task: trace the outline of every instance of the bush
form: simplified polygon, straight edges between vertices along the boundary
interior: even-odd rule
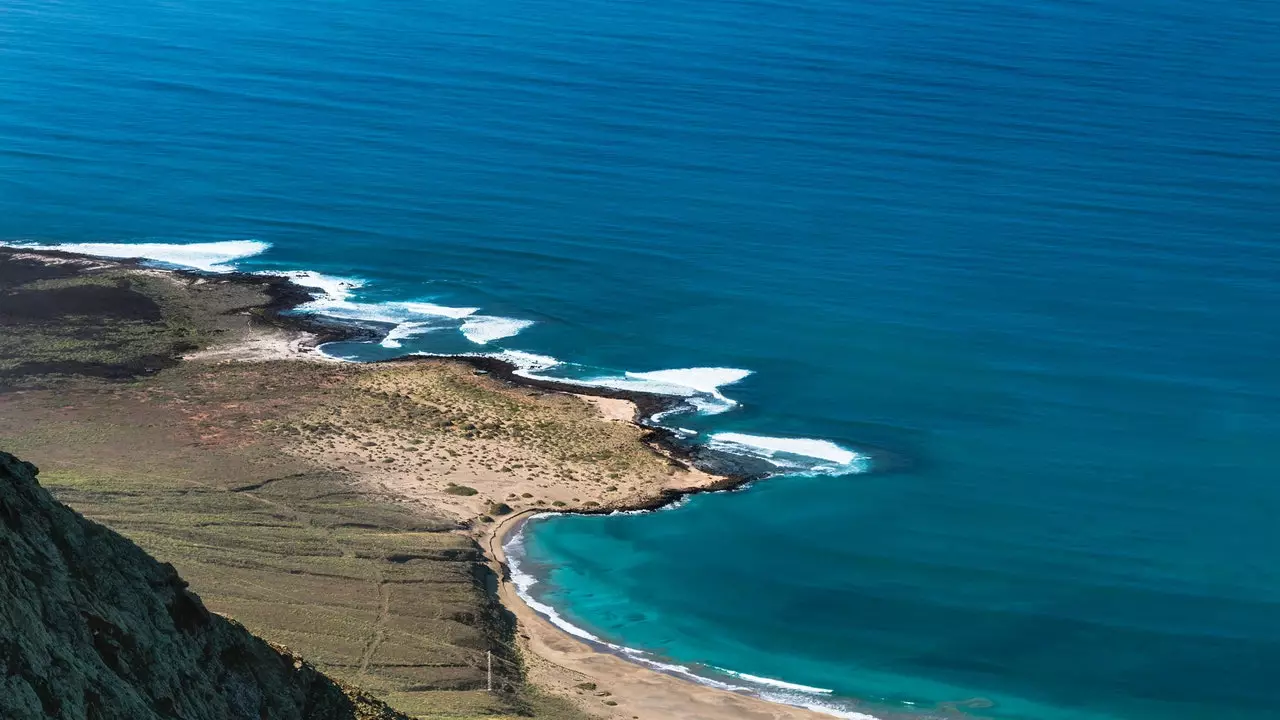
[[[444,489],[444,493],[460,496],[473,496],[478,494],[478,490],[475,489],[468,486],[458,485],[452,485]]]
[[[506,515],[512,512],[512,508],[505,503],[500,502],[490,503],[489,510],[489,514],[496,516]]]

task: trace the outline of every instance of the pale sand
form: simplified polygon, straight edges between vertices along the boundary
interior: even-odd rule
[[[630,401],[564,393],[549,393],[507,384],[455,361],[417,361],[354,367],[371,399],[365,412],[352,413],[349,402],[341,417],[317,415],[313,422],[342,424],[349,430],[300,440],[296,453],[324,465],[347,470],[375,494],[394,497],[428,511],[445,512],[472,526],[470,533],[481,543],[499,578],[505,578],[502,538],[521,515],[537,511],[632,507],[656,496],[664,489],[701,488],[720,480],[641,443],[644,429],[634,423],[636,408]],[[600,652],[560,630],[525,604],[509,581],[500,581],[499,598],[518,618],[518,636],[532,684],[570,699],[592,715],[613,720],[687,718],[691,720],[819,720],[830,716],[708,687]],[[190,359],[215,362],[239,359],[318,359],[299,332],[257,328],[242,339],[195,355]],[[508,504],[514,513],[485,523],[496,502]],[[449,491],[452,485],[474,488],[476,495],[462,497]],[[427,418],[414,417],[419,409],[430,410]],[[388,402],[399,403],[399,411],[390,412]],[[440,428],[441,417],[453,424]],[[595,690],[578,687],[593,682]]]
[[[519,626],[519,641],[527,660],[529,680],[536,685],[577,701],[580,707],[598,717],[617,719],[666,720],[674,717],[695,720],[817,720],[831,716],[705,686],[637,664],[595,649],[561,630],[524,603],[513,584],[503,578],[499,587],[500,600],[517,615]],[[519,525],[520,517],[512,516],[494,528],[484,541],[485,551],[501,565],[507,560],[501,546],[507,533]],[[595,684],[596,690],[580,689],[583,683]],[[605,705],[606,701],[616,702],[616,706]]]
[[[314,334],[301,331],[270,327],[261,327],[244,333],[243,337],[233,341],[220,343],[184,356],[183,360],[214,362],[251,362],[281,360],[296,360],[316,362],[342,362],[324,355],[316,350]]]

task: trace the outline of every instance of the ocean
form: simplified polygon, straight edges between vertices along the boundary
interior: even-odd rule
[[[381,333],[378,342],[327,345],[326,353],[360,361],[414,352],[501,354],[534,374],[684,396],[688,410],[659,419],[695,441],[770,460],[780,474],[740,492],[706,495],[655,514],[534,519],[515,546],[524,591],[567,627],[674,671],[846,716],[1107,720],[1280,719],[1280,326],[1280,5],[1272,2],[829,0],[509,0],[432,2],[187,0],[7,0],[0,10],[0,238],[223,271],[291,272],[320,291],[306,311],[365,321]],[[902,460],[877,468],[873,449]]]

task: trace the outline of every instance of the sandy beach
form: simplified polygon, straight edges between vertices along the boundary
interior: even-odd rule
[[[593,716],[620,720],[682,718],[693,720],[815,720],[830,716],[700,684],[600,651],[563,631],[527,605],[508,578],[503,542],[525,517],[540,512],[624,510],[649,504],[665,490],[695,491],[725,480],[697,469],[641,441],[646,429],[636,423],[637,406],[629,400],[577,393],[545,392],[511,385],[482,374],[463,363],[439,360],[414,360],[388,365],[409,368],[431,365],[438,375],[431,381],[478,389],[528,408],[531,401],[543,414],[576,416],[584,410],[597,422],[596,435],[576,440],[609,449],[614,456],[611,470],[590,462],[561,462],[526,441],[432,434],[431,452],[400,444],[403,454],[386,463],[376,448],[410,440],[409,436],[371,424],[355,438],[342,438],[331,444],[307,441],[294,447],[298,453],[323,464],[351,469],[375,493],[392,495],[433,512],[441,510],[475,529],[470,533],[479,541],[498,578],[497,597],[519,620],[517,638],[531,683],[568,699]],[[324,358],[309,345],[311,334],[266,328],[228,347],[214,348],[190,359],[215,362],[284,359],[311,362]],[[405,394],[421,389],[421,378],[391,375],[382,387],[386,393]],[[481,404],[459,409],[477,427],[492,420],[495,407]],[[488,522],[494,503],[503,501],[513,511]],[[460,486],[478,491],[469,497],[453,494]]]
[[[342,331],[280,313],[307,297],[280,279],[160,271],[133,263],[10,252],[4,276],[30,294],[32,309],[78,302],[79,295],[96,292],[98,306],[137,308],[129,318],[81,316],[60,326],[38,321],[12,326],[11,345],[40,362],[11,365],[0,436],[48,469],[45,478],[74,505],[121,530],[184,570],[212,606],[267,637],[304,651],[333,673],[367,687],[411,713],[430,715],[445,707],[498,716],[538,700],[538,690],[559,697],[591,716],[623,719],[775,720],[824,716],[703,685],[604,653],[561,631],[526,605],[509,580],[501,542],[523,517],[536,512],[603,512],[656,506],[691,492],[728,487],[743,481],[698,470],[653,431],[636,423],[641,406],[615,392],[570,392],[546,382],[524,382],[489,361],[422,357],[362,365],[332,360],[315,348]],[[483,647],[496,641],[506,697],[483,693]],[[499,623],[480,619],[495,600],[512,612],[518,624],[505,641]],[[488,565],[491,581],[456,585],[467,565]],[[336,557],[369,557],[365,566],[332,565]],[[137,503],[166,513],[129,514]],[[639,395],[634,400],[658,407],[661,399]],[[267,511],[251,522],[244,507]],[[208,497],[192,506],[192,487]],[[535,690],[527,696],[519,690],[520,677]],[[323,629],[304,617],[327,616]],[[534,715],[558,718],[554,707]]]
[[[830,716],[803,709],[765,701],[749,696],[706,686],[635,663],[596,649],[563,631],[527,605],[519,596],[515,586],[504,575],[498,590],[502,604],[514,611],[520,623],[519,641],[526,657],[531,680],[540,686],[577,700],[584,709],[599,717],[654,719],[681,717],[699,720],[814,720]],[[505,540],[527,515],[511,516],[493,528],[484,541],[485,552],[500,565],[507,562],[502,547]],[[604,703],[611,700],[618,704],[614,707]]]
[[[699,684],[600,651],[562,631],[527,605],[508,578],[502,542],[524,517],[539,512],[623,510],[645,505],[666,490],[695,491],[724,480],[691,467],[641,442],[645,429],[635,423],[636,407],[631,401],[578,394],[534,392],[478,374],[467,365],[446,361],[413,361],[402,364],[406,369],[429,363],[443,381],[515,400],[538,409],[539,415],[563,413],[576,417],[585,410],[596,424],[594,435],[580,435],[575,442],[609,449],[615,463],[608,469],[589,462],[557,462],[555,451],[538,450],[542,444],[495,438],[435,436],[430,452],[414,449],[390,462],[381,462],[368,443],[383,447],[409,438],[374,426],[354,440],[344,439],[324,448],[317,443],[298,445],[299,452],[323,463],[349,468],[375,492],[397,496],[421,508],[446,512],[471,528],[498,576],[498,598],[519,620],[517,636],[530,680],[537,686],[570,699],[592,715],[608,718],[686,718],[704,720],[813,720],[829,716]],[[386,392],[405,393],[422,380],[392,376]],[[465,408],[474,425],[491,422],[490,407]],[[494,519],[493,505],[499,501],[513,510]],[[456,496],[456,488],[475,489],[475,495]]]

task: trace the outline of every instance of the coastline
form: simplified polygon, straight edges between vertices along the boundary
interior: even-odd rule
[[[733,490],[767,475],[764,465],[686,443],[670,430],[644,424],[644,419],[672,408],[680,400],[662,395],[557,382],[518,375],[516,366],[496,358],[477,356],[409,356],[376,363],[344,363],[326,358],[315,349],[324,342],[376,338],[373,327],[288,312],[313,298],[313,292],[286,276],[160,268],[139,260],[117,260],[61,252],[2,249],[0,257],[68,265],[90,273],[106,268],[169,281],[175,286],[249,286],[269,298],[267,303],[218,309],[227,318],[216,339],[193,352],[180,352],[140,368],[124,367],[113,379],[146,377],[181,363],[193,367],[238,365],[283,368],[292,362],[325,362],[349,376],[391,378],[389,392],[404,377],[422,374],[539,408],[539,412],[569,413],[580,424],[585,420],[604,435],[609,463],[624,455],[630,465],[608,475],[632,481],[628,490],[585,478],[604,474],[599,461],[580,462],[561,476],[539,475],[529,471],[487,472],[452,450],[466,446],[450,440],[442,444],[450,458],[440,462],[441,479],[451,472],[475,486],[474,497],[457,497],[449,487],[428,487],[419,473],[438,478],[432,470],[403,457],[394,465],[375,463],[363,446],[373,444],[379,429],[363,427],[358,438],[330,438],[326,447],[295,442],[297,457],[349,474],[369,495],[391,498],[418,512],[451,515],[482,549],[498,580],[491,593],[519,620],[518,636],[534,686],[545,687],[601,717],[755,718],[759,720],[823,717],[810,711],[702,685],[582,644],[539,616],[519,596],[512,585],[501,539],[530,513],[551,511],[590,514],[658,509],[694,493]],[[503,504],[503,494],[516,512],[486,523],[493,506]],[[600,689],[588,691],[576,686],[591,681]],[[476,416],[465,427],[486,423]],[[524,500],[538,494],[537,507]],[[470,429],[460,440],[472,441]]]
[[[529,664],[528,672],[536,684],[568,697],[576,697],[589,704],[593,714],[611,719],[680,717],[695,720],[814,720],[830,718],[829,714],[767,700],[749,694],[712,687],[672,672],[665,672],[569,634],[525,602],[512,581],[504,545],[537,511],[527,511],[504,518],[487,533],[482,544],[485,553],[499,568],[497,593],[501,603],[515,613],[520,627],[519,647],[540,660]],[[615,708],[599,703],[603,691],[620,704]]]

